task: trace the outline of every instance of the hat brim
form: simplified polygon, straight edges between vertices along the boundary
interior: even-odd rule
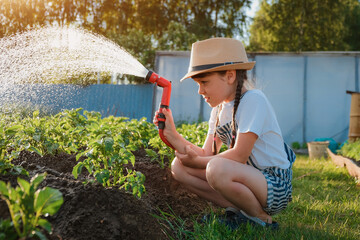
[[[195,75],[207,72],[221,71],[230,70],[240,70],[238,69],[250,70],[253,68],[256,62],[254,61],[250,62],[242,63],[230,64],[224,65],[212,68],[196,71],[192,71],[187,73],[180,81],[181,82],[186,79],[195,76]]]

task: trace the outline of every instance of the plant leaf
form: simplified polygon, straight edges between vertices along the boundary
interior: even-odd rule
[[[40,226],[46,230],[46,231],[50,233],[52,229],[52,227],[50,223],[45,219],[41,219],[43,218],[39,219],[38,223],[39,225]]]
[[[54,214],[58,211],[61,206],[63,202],[63,199],[62,194],[59,190],[48,187],[36,191],[35,194],[35,200],[34,202],[35,210],[37,213],[53,215]]]
[[[77,154],[76,156],[76,160],[77,162],[80,158],[81,157],[85,154],[85,152],[81,152]]]
[[[33,146],[31,146],[30,145],[29,150],[37,153],[38,155],[43,156],[42,152],[40,152],[42,151],[37,148]]]
[[[83,169],[84,164],[83,162],[79,162],[76,166],[74,166],[72,173],[75,179],[77,179],[79,174],[82,172],[82,167]]]
[[[19,131],[23,129],[23,126],[21,125],[16,125],[12,126],[6,129],[5,132],[6,135],[10,135],[10,136],[14,135]]]
[[[32,233],[32,234],[37,236],[40,240],[47,240],[46,236],[41,232],[38,230],[34,230]]]
[[[23,191],[28,194],[29,194],[30,186],[30,184],[25,180],[21,178],[18,178],[17,181],[19,185],[22,190]]]
[[[47,174],[45,173],[41,174],[36,174],[31,180],[31,187],[32,185],[34,189],[37,189],[38,185],[44,180]]]
[[[107,182],[110,176],[110,174],[108,170],[104,170],[99,173],[97,173],[96,172],[95,177],[99,183],[104,184]]]
[[[7,198],[9,197],[9,193],[6,183],[2,181],[0,181],[0,193],[6,197]]]
[[[39,110],[37,110],[33,112],[33,118],[37,118],[39,115]]]
[[[109,137],[105,137],[104,140],[105,147],[105,151],[110,152],[113,150],[113,149],[114,140],[113,139]]]

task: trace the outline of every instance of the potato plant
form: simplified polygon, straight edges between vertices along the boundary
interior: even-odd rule
[[[135,159],[133,152],[139,149],[145,149],[148,156],[162,167],[166,166],[166,159],[170,164],[174,156],[174,151],[163,143],[158,135],[158,131],[153,123],[147,122],[145,118],[138,120],[111,116],[104,118],[97,112],[90,112],[80,109],[65,110],[55,115],[44,116],[40,117],[39,111],[35,111],[31,114],[24,115],[8,114],[1,113],[0,130],[0,174],[9,173],[26,174],[25,170],[12,164],[12,160],[18,158],[21,151],[31,151],[43,156],[47,154],[53,155],[62,152],[70,154],[76,154],[78,163],[72,171],[75,178],[85,169],[97,181],[105,187],[117,187],[125,189],[140,197],[144,190],[144,184],[145,176],[129,167],[135,165]],[[198,124],[182,124],[176,128],[187,140],[199,146],[203,144],[207,131],[207,122]]]
[[[38,190],[39,184],[46,178],[46,173],[43,174],[36,175],[28,182],[18,177],[18,186],[15,188],[11,187],[10,183],[6,183],[0,180],[0,196],[7,203],[12,221],[12,225],[14,228],[18,237],[22,239],[29,237],[37,236],[41,239],[46,239],[40,230],[40,227],[51,233],[51,224],[42,216],[53,215],[58,211],[64,201],[61,193],[59,190],[47,187]],[[8,222],[3,221],[1,226],[10,233],[11,225],[8,223],[5,229],[4,224]],[[7,236],[8,238],[12,238],[14,236]]]

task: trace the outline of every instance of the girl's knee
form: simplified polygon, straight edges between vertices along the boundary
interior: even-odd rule
[[[208,182],[210,186],[216,190],[217,189],[222,186],[226,180],[226,173],[224,168],[225,168],[223,159],[215,157],[208,162],[206,169],[206,177]]]
[[[181,177],[183,174],[183,168],[182,164],[178,158],[176,157],[175,157],[172,162],[171,165],[171,170],[172,176],[175,180],[180,181],[181,181],[182,177]]]

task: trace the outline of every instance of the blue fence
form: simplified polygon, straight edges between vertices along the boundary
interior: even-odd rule
[[[96,85],[92,85],[84,87],[71,85],[55,85],[34,84],[30,85],[4,85],[0,86],[0,106],[5,107],[24,105],[32,107],[40,106],[54,113],[58,112],[64,109],[83,108],[84,110],[100,112],[104,117],[111,115],[116,116],[122,116],[139,119],[145,117],[150,121],[152,117],[153,109],[153,105],[154,85],[149,84],[141,85],[112,85],[106,84]]]

